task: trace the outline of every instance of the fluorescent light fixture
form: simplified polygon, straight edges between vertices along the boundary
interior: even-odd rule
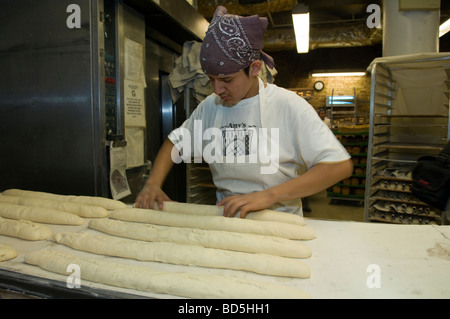
[[[345,105],[352,104],[354,99],[354,96],[329,96],[328,99],[328,104],[331,105]]]
[[[296,4],[292,10],[292,16],[296,41],[297,53],[307,53],[309,50],[309,39],[310,23],[309,10],[307,6],[303,4]]]
[[[441,25],[440,24],[439,31],[439,37],[441,37],[450,31],[450,19],[448,19],[448,20]]]
[[[354,98],[354,96],[333,96],[333,100],[339,100],[343,101],[344,100],[353,100]]]
[[[364,72],[321,72],[319,73],[314,73],[310,76],[315,77],[330,77],[347,76],[365,76],[366,73]]]

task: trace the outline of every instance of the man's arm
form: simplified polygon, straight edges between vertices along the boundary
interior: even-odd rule
[[[240,195],[229,196],[218,203],[219,206],[224,206],[224,216],[233,217],[240,211],[240,217],[245,218],[247,213],[269,208],[279,202],[302,198],[315,194],[352,175],[353,169],[353,164],[350,159],[345,161],[334,163],[319,163],[303,174],[291,180],[263,191]]]
[[[168,139],[166,139],[160,149],[154,162],[150,175],[143,188],[137,196],[135,203],[135,207],[140,208],[154,209],[154,202],[156,201],[161,210],[164,201],[170,201],[170,199],[162,190],[162,186],[174,163],[171,155],[174,144]]]

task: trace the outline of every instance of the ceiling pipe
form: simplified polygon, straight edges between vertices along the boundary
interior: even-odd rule
[[[234,14],[244,16],[253,15],[266,16],[268,12],[273,12],[291,11],[293,7],[297,4],[297,0],[272,0],[254,4],[241,5],[238,0],[229,0],[227,1],[220,1],[220,4],[227,8],[228,12]],[[198,12],[207,19],[211,19],[213,15],[218,4],[218,1],[214,0],[197,0]]]
[[[358,22],[354,23],[348,23],[344,25],[311,26],[310,37],[310,50],[322,48],[355,47],[376,45],[382,43],[383,36],[381,29],[374,28],[372,29],[368,28],[365,22]],[[291,27],[267,29],[264,40],[264,51],[274,51],[293,50],[296,48],[294,31]]]
[[[382,43],[382,29],[371,29],[367,27],[365,19],[351,19],[349,20],[332,20],[316,22],[311,21],[310,42],[310,50],[321,48],[356,47],[361,46],[372,46]],[[227,9],[231,13],[243,16],[257,14],[261,16],[268,16],[271,26],[266,32],[264,42],[264,50],[269,51],[296,50],[295,36],[293,28],[292,21],[277,24],[272,16],[273,13],[291,11],[294,5],[298,4],[298,0],[271,0],[256,4],[241,5],[238,0],[229,0],[227,1],[220,1]],[[207,19],[211,18],[218,4],[218,0],[197,0],[199,13]],[[330,0],[314,0],[314,6],[321,6],[325,8],[330,5]]]

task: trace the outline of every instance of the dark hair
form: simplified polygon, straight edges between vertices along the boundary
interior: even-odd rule
[[[250,69],[250,65],[245,68],[243,70],[248,77],[249,75]]]

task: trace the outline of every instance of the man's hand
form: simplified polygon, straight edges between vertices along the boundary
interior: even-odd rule
[[[245,218],[249,212],[257,211],[271,208],[275,203],[303,198],[317,193],[350,176],[353,171],[353,162],[349,159],[341,162],[331,163],[320,163],[315,165],[305,173],[288,181],[263,191],[256,192],[243,195],[236,195],[227,197],[217,204],[224,207],[224,211],[223,215],[227,217],[234,217],[240,210],[240,217]]]
[[[228,217],[234,217],[240,211],[240,218],[245,218],[247,214],[251,212],[258,211],[272,207],[275,203],[271,195],[269,190],[264,190],[266,191],[261,191],[247,194],[239,195],[234,195],[227,197],[221,201],[216,205],[223,206],[223,216]]]
[[[162,190],[158,185],[151,184],[147,183],[140,192],[137,196],[135,202],[135,208],[155,209],[155,200],[160,210],[163,208],[163,201],[170,201],[170,199]]]
[[[169,197],[162,191],[162,186],[165,179],[171,168],[174,164],[171,157],[171,153],[174,145],[169,139],[166,139],[160,149],[156,158],[152,169],[150,173],[150,176],[147,180],[143,188],[137,196],[135,202],[135,207],[138,208],[155,209],[155,201],[157,202],[159,209],[163,209],[163,201],[170,201]]]

